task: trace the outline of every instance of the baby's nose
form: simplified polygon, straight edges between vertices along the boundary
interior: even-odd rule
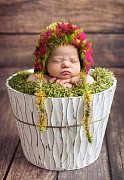
[[[64,68],[67,67],[65,68],[70,67],[70,61],[68,59],[64,59],[62,62],[62,67]]]

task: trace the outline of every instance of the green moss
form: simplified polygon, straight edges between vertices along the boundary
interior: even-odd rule
[[[24,92],[22,93],[33,95],[35,92],[36,83],[34,82],[27,82],[27,80],[28,76],[32,73],[30,73],[27,71],[24,71],[17,73],[17,75],[13,76],[9,81],[9,85],[14,89],[20,92]]]
[[[107,89],[112,86],[113,83],[115,79],[113,72],[110,71],[104,68],[100,68],[100,66],[98,69],[97,67],[93,73],[93,76],[95,80],[94,84],[90,86],[90,90],[92,94],[97,93],[98,93]]]
[[[9,85],[14,89],[20,92],[26,93],[27,94],[34,95],[36,88],[41,89],[45,92],[47,98],[48,97],[54,97],[58,98],[61,97],[78,96],[82,96],[84,88],[87,93],[95,94],[93,93],[98,93],[107,89],[113,84],[115,78],[113,73],[110,71],[104,68],[96,68],[92,75],[94,77],[95,81],[92,85],[85,84],[82,82],[81,82],[76,85],[71,89],[67,88],[65,88],[56,83],[54,83],[52,84],[43,82],[41,87],[41,84],[37,84],[34,82],[27,82],[27,79],[28,77],[31,73],[24,71],[17,73],[17,75],[12,77],[9,81]]]

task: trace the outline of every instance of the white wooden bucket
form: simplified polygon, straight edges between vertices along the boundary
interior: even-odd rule
[[[93,105],[92,122],[90,125],[91,130],[93,134],[93,142],[89,143],[82,126],[68,127],[71,126],[80,124],[83,116],[83,97],[55,98],[47,98],[45,103],[45,107],[47,111],[48,119],[48,126],[52,126],[42,133],[37,126],[39,117],[38,111],[35,102],[35,96],[25,94],[17,91],[13,89],[8,85],[8,81],[12,76],[7,80],[7,87],[10,100],[13,112],[14,117],[17,125],[22,147],[24,154],[28,161],[37,166],[43,168],[53,170],[70,170],[79,169],[89,165],[95,161],[99,157],[105,132],[108,119],[113,98],[116,86],[116,79],[112,86],[107,90],[97,94],[93,94]],[[62,126],[56,129],[55,126]]]

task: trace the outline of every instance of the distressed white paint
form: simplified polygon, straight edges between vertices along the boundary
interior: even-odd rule
[[[40,132],[37,126],[38,121],[39,117],[37,109],[35,102],[35,96],[27,95],[16,91],[9,86],[7,81],[8,92],[11,104],[17,125],[20,138],[24,154],[28,161],[35,165],[39,167],[48,169],[53,170],[72,170],[82,168],[89,165],[95,161],[98,157],[100,153],[107,123],[108,119],[115,89],[116,85],[116,80],[112,87],[107,90],[97,94],[93,94],[93,111],[92,122],[93,122],[90,126],[94,139],[92,143],[89,143],[85,134],[83,127],[56,128],[49,128],[44,132]],[[80,124],[81,120],[83,116],[83,105],[84,105],[82,97],[72,97],[68,98],[47,98],[45,104],[47,112],[48,118],[48,126],[64,126]],[[32,125],[28,125],[23,122],[26,122]],[[101,119],[104,118],[102,121],[96,121]],[[20,122],[17,119],[21,120],[22,122]]]

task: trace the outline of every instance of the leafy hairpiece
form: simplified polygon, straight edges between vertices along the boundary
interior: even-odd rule
[[[86,40],[86,35],[83,31],[83,29],[82,29],[77,26],[76,26],[69,22],[57,22],[50,24],[47,28],[42,30],[39,37],[37,46],[36,47],[34,54],[35,58],[34,71],[37,72],[39,71],[46,72],[46,64],[47,60],[51,55],[55,47],[60,46],[73,45],[77,48],[81,65],[81,68],[87,72],[89,71],[90,67],[90,66],[94,64],[93,61],[92,56],[93,50],[91,44],[91,42]]]

